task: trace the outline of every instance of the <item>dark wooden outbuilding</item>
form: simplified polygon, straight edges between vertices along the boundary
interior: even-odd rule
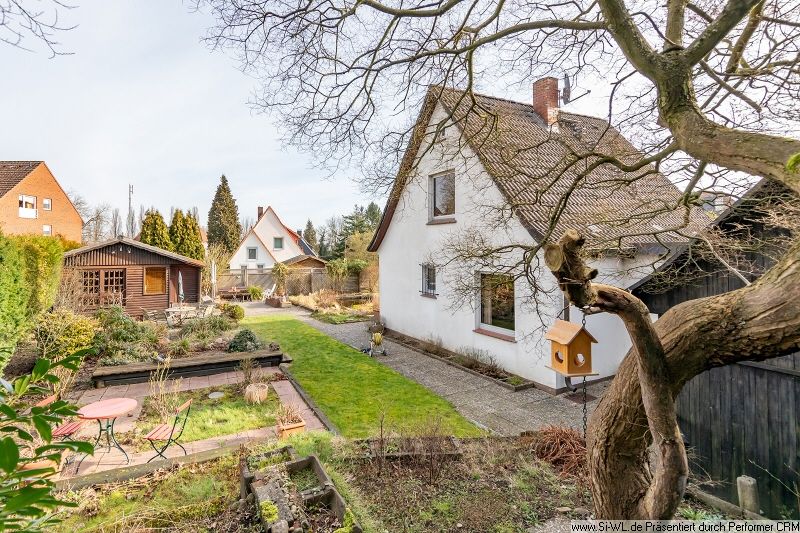
[[[800,509],[794,492],[800,484],[800,352],[759,362],[743,362],[712,369],[697,376],[686,384],[677,399],[678,421],[686,442],[692,453],[691,467],[700,478],[709,477],[717,483],[704,489],[732,503],[738,503],[736,480],[738,476],[747,475],[757,479],[761,508],[770,518],[800,518]],[[655,274],[643,279],[629,289],[642,299],[653,313],[660,314],[685,301],[725,293],[745,286],[744,281],[728,267],[707,254],[693,253],[691,246],[674,255]],[[782,185],[764,180],[737,203],[715,220],[714,225],[727,234],[743,231],[764,242],[770,242],[783,231],[767,225],[759,214],[759,206],[774,199],[785,198],[793,193]],[[773,263],[769,255],[748,251],[745,258],[761,272]],[[739,273],[750,282],[757,277],[751,273]]]
[[[179,302],[178,279],[181,274],[185,303],[198,303],[200,299],[201,273],[204,263],[200,261],[130,239],[122,237],[116,239],[80,248],[67,252],[64,257],[65,270],[74,269],[82,287],[84,296],[83,306],[88,312],[104,305],[121,304],[130,316],[141,318],[144,311],[159,311]]]

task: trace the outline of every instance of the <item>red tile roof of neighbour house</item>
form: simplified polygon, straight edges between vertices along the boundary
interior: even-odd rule
[[[17,185],[43,162],[41,161],[0,161],[0,197],[2,197]]]
[[[650,166],[636,172],[625,172],[609,164],[598,165],[582,178],[573,154],[610,154],[627,164],[640,160],[642,154],[604,119],[562,111],[558,112],[557,128],[551,130],[530,104],[432,86],[429,91],[404,156],[380,224],[369,247],[369,251],[377,251],[389,225],[406,183],[412,174],[419,150],[426,135],[430,136],[428,125],[437,103],[441,103],[505,198],[508,204],[534,239],[540,241],[549,235],[551,240],[557,240],[566,229],[577,229],[591,242],[601,243],[604,248],[614,248],[613,242],[620,239],[625,246],[685,242],[689,235],[708,224],[709,220],[699,209],[672,208],[682,193],[663,175]],[[666,231],[672,228],[683,228],[685,216],[690,223],[678,234]],[[551,230],[551,220],[560,209],[560,218]],[[565,207],[559,204],[566,194],[570,197]],[[587,161],[597,160],[597,156],[590,156]]]

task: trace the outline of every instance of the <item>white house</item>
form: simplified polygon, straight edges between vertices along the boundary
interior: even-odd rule
[[[316,252],[303,239],[300,231],[295,232],[283,223],[270,205],[265,209],[259,206],[257,221],[245,236],[237,249],[231,257],[229,268],[238,269],[245,267],[249,270],[261,270],[270,269],[276,262],[284,262],[295,263],[310,258],[317,258]]]
[[[558,82],[552,77],[535,82],[533,105],[478,95],[474,104],[468,104],[463,92],[431,87],[369,250],[379,252],[381,317],[388,329],[462,353],[490,355],[505,369],[536,382],[538,387],[555,393],[564,389],[564,380],[549,368],[549,350],[544,332],[564,307],[564,299],[540,256],[531,258],[535,291],[531,280],[519,276],[523,250],[512,245],[542,242],[560,198],[575,175],[573,168],[558,167],[567,151],[579,152],[599,143],[621,157],[635,153],[632,145],[600,119],[558,110]],[[600,165],[574,192],[552,235],[555,241],[566,228],[574,228],[600,243],[608,243],[607,249],[599,249],[594,264],[603,280],[625,287],[652,271],[667,243],[687,240],[679,235],[663,231],[657,241],[652,234],[680,226],[686,211],[663,212],[655,216],[638,216],[663,205],[665,199],[676,199],[680,191],[659,172],[644,173],[632,187],[615,187],[620,171]],[[598,341],[593,350],[593,367],[598,379],[613,375],[631,343],[619,318],[603,314],[588,317],[587,328]],[[508,250],[492,258],[468,259],[470,253],[493,246],[509,246]],[[623,250],[609,246],[618,235],[650,233],[641,237],[623,239]],[[707,224],[709,219],[693,209],[689,214],[693,225]],[[568,319],[579,323],[582,313],[572,307]]]

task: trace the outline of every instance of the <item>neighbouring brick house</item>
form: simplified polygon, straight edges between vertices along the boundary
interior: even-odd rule
[[[10,234],[58,235],[69,240],[80,242],[82,233],[83,221],[79,213],[47,166],[43,161],[0,161],[0,231]]]

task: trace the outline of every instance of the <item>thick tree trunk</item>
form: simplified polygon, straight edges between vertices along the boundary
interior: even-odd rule
[[[669,432],[672,422],[662,417],[688,379],[710,368],[747,360],[761,360],[788,354],[800,346],[800,242],[779,263],[752,285],[723,295],[690,301],[675,307],[663,315],[652,327],[663,348],[664,369],[653,368],[643,374],[643,363],[649,360],[657,362],[658,358],[642,359],[640,351],[654,351],[647,346],[648,328],[640,322],[632,322],[631,313],[637,312],[635,302],[611,305],[605,287],[590,283],[595,273],[572,265],[575,275],[567,276],[554,272],[573,303],[619,314],[631,333],[634,347],[627,355],[589,422],[587,441],[590,480],[596,517],[602,519],[668,518],[673,514],[683,494],[685,479],[681,457],[683,448],[679,435]],[[652,472],[647,453],[655,433],[661,458],[659,470]],[[561,252],[550,246],[547,251],[549,266]],[[653,421],[653,413],[663,418]]]

